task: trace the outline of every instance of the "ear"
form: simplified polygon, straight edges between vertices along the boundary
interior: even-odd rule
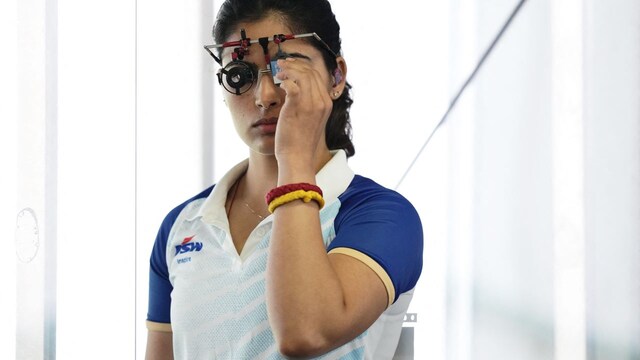
[[[342,82],[343,76],[343,74],[340,68],[336,68],[333,73],[334,81],[333,87]]]
[[[347,66],[345,61],[343,57],[336,58],[337,66],[332,75],[333,81],[332,89],[330,90],[333,98],[335,99],[341,95],[346,85]],[[335,97],[334,94],[339,94]]]

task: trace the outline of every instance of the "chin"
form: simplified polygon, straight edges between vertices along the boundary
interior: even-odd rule
[[[259,144],[256,146],[252,146],[251,149],[252,151],[261,155],[270,156],[274,156],[275,154],[275,148],[273,142],[269,142],[267,143],[263,143]]]

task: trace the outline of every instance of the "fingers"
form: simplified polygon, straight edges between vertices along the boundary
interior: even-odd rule
[[[312,115],[317,115],[320,121],[326,120],[332,108],[333,103],[329,93],[328,74],[323,77],[321,73],[313,67],[311,63],[302,59],[288,58],[285,60],[279,60],[279,65],[282,71],[277,75],[282,82],[279,86],[286,92],[286,98],[285,102],[289,102],[289,106],[294,106],[297,114],[315,117]]]
[[[276,76],[283,82],[279,85],[286,92],[288,96],[294,97],[302,93],[311,95],[314,98],[326,99],[329,95],[328,89],[322,76],[317,70],[313,68],[310,62],[300,59],[290,57],[282,60],[278,60],[278,66],[282,69]]]
[[[279,60],[278,65],[281,70],[276,76],[281,80],[280,87],[285,93],[285,99],[279,114],[275,142],[275,152],[279,162],[298,158],[313,158],[318,149],[318,144],[324,140],[323,136],[325,127],[332,109],[332,101],[329,95],[328,72],[324,71],[324,64],[315,64],[304,59],[291,58],[284,60]]]

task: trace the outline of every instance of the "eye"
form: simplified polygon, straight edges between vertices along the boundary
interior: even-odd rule
[[[257,78],[257,69],[251,64],[241,61],[232,61],[219,71],[218,77],[219,83],[228,91],[234,94],[239,95],[249,90]]]

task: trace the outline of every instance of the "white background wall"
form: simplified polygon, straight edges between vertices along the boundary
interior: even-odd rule
[[[417,312],[415,358],[452,359],[631,359],[640,355],[640,220],[640,7],[636,2],[620,0],[603,3],[593,0],[557,2],[529,0],[449,117],[398,189],[416,204],[425,228],[425,266],[410,312]],[[7,257],[0,265],[4,280],[0,311],[0,334],[15,334],[18,289],[44,289],[43,279],[20,278],[13,245],[16,214],[28,201],[23,184],[43,182],[48,171],[41,165],[18,163],[26,150],[47,157],[13,134],[55,135],[55,196],[49,197],[55,206],[57,353],[60,358],[144,358],[148,258],[159,223],[170,209],[212,183],[246,154],[235,134],[214,82],[215,65],[201,47],[211,41],[210,30],[219,2],[190,2],[114,1],[106,3],[58,0],[53,14],[46,11],[44,0],[5,1],[0,4],[0,38],[3,51],[0,69],[0,169],[0,238],[5,239]],[[342,27],[343,46],[355,100],[352,113],[357,155],[350,162],[354,170],[394,188],[461,85],[516,4],[516,0],[425,2],[369,1],[365,13],[357,3],[334,0],[332,4]],[[18,105],[30,99],[43,109],[46,105],[45,81],[26,78],[19,70],[26,61],[54,81],[55,117],[49,128],[24,128],[27,121],[43,123],[39,115],[25,115]],[[15,338],[7,335],[0,340],[0,358],[16,358]],[[45,37],[43,19],[55,19],[56,38]],[[34,26],[19,20],[27,6],[34,6]],[[52,43],[58,55],[48,61],[46,52],[34,44]],[[28,182],[16,175],[35,170],[41,176]],[[43,340],[43,332],[23,336]]]

